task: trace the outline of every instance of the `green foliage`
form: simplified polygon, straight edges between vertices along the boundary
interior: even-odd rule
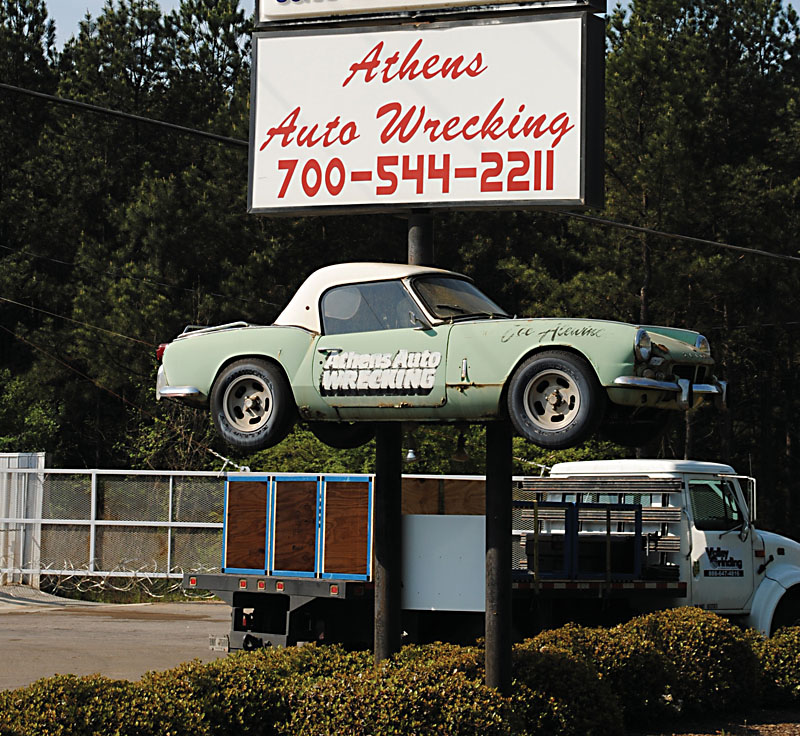
[[[559,734],[565,736],[600,736],[624,732],[618,698],[609,685],[597,676],[597,672],[582,658],[562,649],[541,645],[530,639],[514,647],[513,656],[513,707],[515,715],[521,722],[525,733],[536,734]]]
[[[771,637],[758,642],[758,651],[763,672],[764,701],[773,706],[796,707],[800,701],[800,627],[793,626],[780,629]]]
[[[675,674],[672,681],[675,704],[685,712],[722,712],[752,707],[759,688],[758,660],[746,634],[725,619],[697,608],[682,607],[660,611],[635,618],[619,628],[632,639],[652,646],[666,657]]]
[[[562,649],[582,658],[596,669],[598,675],[616,695],[626,723],[631,726],[657,723],[660,719],[676,715],[671,696],[676,675],[667,658],[657,650],[653,642],[642,639],[623,627],[609,628],[586,628],[572,623],[558,629],[543,632],[531,640],[530,647],[549,647]]]
[[[156,694],[148,687],[140,683],[112,680],[96,675],[85,677],[60,675],[37,681],[28,687],[0,694],[0,727],[29,736],[152,736],[202,736],[208,732],[193,705],[181,698],[173,698],[171,693],[160,692]]]

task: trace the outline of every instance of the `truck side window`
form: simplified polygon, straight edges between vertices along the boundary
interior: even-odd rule
[[[334,287],[324,294],[321,301],[321,313],[324,333],[328,335],[344,334],[414,327],[418,324],[417,319],[421,317],[419,309],[399,280]]]
[[[734,491],[728,482],[723,480],[689,480],[689,487],[692,510],[695,526],[698,530],[714,530],[723,531],[739,527],[743,522],[743,516],[736,499]]]

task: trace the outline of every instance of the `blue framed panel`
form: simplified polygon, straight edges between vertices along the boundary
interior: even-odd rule
[[[320,515],[318,569],[321,579],[330,579],[367,581],[371,579],[372,562],[373,500],[374,487],[372,477],[365,475],[332,475],[322,477],[320,500]]]
[[[229,476],[226,482],[224,509],[222,573],[261,574],[266,573],[270,536],[271,478],[267,475]]]
[[[273,477],[270,518],[271,536],[267,560],[267,570],[269,574],[285,577],[316,577],[319,565],[320,529],[321,481],[318,475],[304,475],[283,476],[277,475]]]

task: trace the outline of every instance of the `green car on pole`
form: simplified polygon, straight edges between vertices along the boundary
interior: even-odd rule
[[[230,446],[247,453],[280,443],[299,417],[325,443],[342,448],[359,446],[371,438],[375,421],[478,423],[509,418],[517,433],[543,448],[562,449],[578,445],[596,432],[623,445],[644,446],[661,432],[674,411],[686,411],[711,398],[724,407],[727,384],[716,377],[709,342],[700,334],[690,330],[589,319],[519,318],[508,314],[463,275],[437,268],[386,263],[348,263],[324,267],[310,275],[271,326],[240,322],[205,328],[191,326],[170,343],[160,346],[156,396],[210,409],[218,433]]]

